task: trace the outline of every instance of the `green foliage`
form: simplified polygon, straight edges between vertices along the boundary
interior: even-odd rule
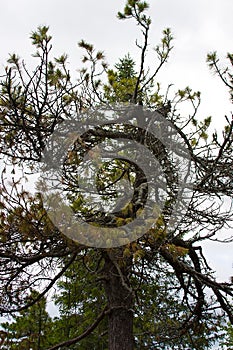
[[[221,347],[221,349],[228,350],[232,350],[233,348],[233,325],[229,323],[228,324],[221,328],[222,334],[221,338],[219,342]]]
[[[122,79],[130,79],[136,76],[135,67],[135,63],[128,53],[124,58],[119,60],[119,63],[116,64],[115,67],[117,70],[117,75],[119,80]]]
[[[73,338],[83,333],[95,320],[97,316],[106,302],[103,287],[102,289],[101,283],[96,281],[95,270],[101,268],[101,256],[97,251],[83,252],[82,258],[77,261],[67,270],[62,279],[58,284],[58,289],[56,294],[54,297],[54,301],[59,309],[60,317],[53,320],[52,328],[53,332],[54,344]],[[91,348],[98,350],[107,349],[107,340],[106,331],[107,329],[106,318],[90,335],[71,347],[69,349],[85,350]],[[96,260],[99,261],[96,267],[95,262]]]
[[[229,65],[222,66],[218,57],[216,51],[207,54],[207,56],[206,60],[210,68],[213,72],[219,76],[222,81],[229,90],[231,98],[232,103],[233,101],[233,54],[228,53],[227,56],[227,60],[228,58]]]
[[[116,70],[108,70],[107,75],[108,73],[108,84],[104,85],[105,97],[110,103],[114,103],[119,102],[123,103],[127,102],[131,102],[134,92],[137,79],[135,69],[135,63],[129,54],[128,54],[115,65]]]
[[[228,327],[226,329],[227,333],[227,337],[226,341],[224,345],[226,345],[228,350],[232,350],[233,348],[233,326],[230,324],[228,324]]]
[[[27,309],[19,312],[19,315],[13,316],[12,322],[3,323],[2,327],[5,332],[5,339],[1,349],[12,350],[45,350],[51,345],[50,334],[52,324],[52,320],[46,310],[46,298],[42,298],[39,302]],[[35,298],[40,294],[33,290],[28,298]]]
[[[163,30],[163,36],[160,44],[156,46],[155,50],[158,56],[161,61],[162,62],[167,60],[169,54],[173,47],[171,44],[172,44],[173,40],[174,39],[170,28],[167,28]]]
[[[135,306],[135,319],[134,323],[135,345],[135,349],[155,349],[160,348],[166,350],[184,350],[190,347],[193,350],[209,350],[218,338],[218,333],[220,329],[221,317],[213,319],[207,314],[204,315],[200,323],[197,322],[185,332],[177,334],[188,311],[179,295],[179,285],[175,282],[173,274],[169,269],[162,270],[161,262],[158,255],[156,255],[150,269],[148,267],[141,280],[139,274],[133,277],[132,284],[135,288],[137,297],[137,302]],[[71,339],[80,334],[94,321],[96,316],[100,310],[100,305],[106,302],[103,289],[100,284],[96,284],[94,271],[102,268],[101,256],[94,250],[84,254],[82,260],[76,262],[66,272],[63,279],[59,284],[54,300],[59,308],[60,316],[54,319],[51,327],[53,340],[58,343],[67,339]],[[89,337],[68,348],[75,350],[87,350],[91,345],[94,350],[107,349],[108,340],[107,337],[107,324],[105,319],[95,330]],[[143,252],[136,243],[132,243],[125,248],[121,264],[132,255],[139,266],[144,263]],[[181,247],[179,253],[175,247],[169,247],[170,250],[181,256],[186,254]],[[99,260],[98,264],[93,262]],[[87,269],[92,273],[87,273]]]
[[[143,303],[139,304],[136,310],[134,329],[136,344],[135,349],[141,349],[186,350],[186,349],[199,350],[204,350],[211,349],[218,337],[221,322],[221,318],[211,319],[211,315],[205,314],[200,322],[194,322],[193,326],[185,331],[181,329],[183,320],[188,311],[182,302],[182,299],[178,292],[178,286],[174,283],[173,274],[167,270],[163,271],[158,269],[155,270],[147,269],[146,277],[137,295],[139,301],[143,299]]]
[[[147,16],[143,13],[149,8],[149,4],[145,1],[135,0],[128,0],[124,8],[124,11],[122,12],[118,12],[118,19],[122,20],[123,19],[132,18],[136,18],[138,22],[142,23],[144,25],[150,25],[151,21],[149,17],[145,17]]]
[[[49,27],[45,26],[39,26],[37,30],[33,32],[32,31],[31,37],[33,45],[34,45],[38,48],[44,48],[48,43],[51,39],[52,38],[49,34],[48,36]]]

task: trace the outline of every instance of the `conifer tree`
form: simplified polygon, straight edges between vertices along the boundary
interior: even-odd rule
[[[148,2],[136,0],[127,0],[124,11],[117,14],[120,20],[133,19],[141,30],[142,42],[137,42],[140,58],[138,67],[128,55],[120,61],[112,70],[108,68],[103,54],[83,39],[78,45],[85,51],[78,81],[73,81],[67,65],[67,54],[51,59],[52,45],[48,27],[39,27],[31,36],[36,51],[34,55],[38,63],[32,73],[16,54],[11,55],[0,83],[0,148],[3,167],[1,180],[0,269],[0,281],[2,293],[0,303],[0,314],[22,313],[21,318],[26,321],[31,306],[36,311],[39,304],[54,286],[59,286],[61,294],[57,301],[61,308],[62,318],[66,323],[64,340],[60,338],[51,345],[50,350],[90,346],[88,341],[98,341],[92,348],[107,344],[109,350],[154,349],[185,349],[191,344],[192,349],[206,349],[217,335],[221,319],[226,316],[233,323],[232,307],[228,297],[233,295],[232,284],[217,281],[202,252],[201,244],[203,240],[213,239],[221,242],[221,229],[232,226],[232,210],[224,206],[232,197],[232,160],[233,126],[232,117],[227,117],[223,132],[209,135],[210,117],[200,120],[197,115],[201,97],[200,92],[194,92],[188,87],[178,90],[173,97],[168,98],[169,90],[162,94],[156,75],[166,62],[172,49],[172,35],[170,29],[165,29],[161,42],[155,49],[155,65],[148,69],[146,62],[151,20],[147,14]],[[96,229],[102,229],[97,242],[104,240],[106,231],[125,227],[139,217],[145,208],[148,195],[148,186],[161,179],[155,171],[147,184],[145,173],[134,161],[117,157],[111,162],[105,162],[97,174],[96,187],[106,207],[110,208],[121,193],[126,193],[126,201],[110,213],[100,207],[99,201],[95,196],[89,201],[89,193],[81,193],[77,180],[76,168],[87,152],[92,161],[98,163],[98,148],[102,141],[108,139],[123,139],[132,140],[151,151],[150,164],[155,157],[165,173],[166,185],[162,188],[167,194],[162,211],[157,215],[158,208],[154,206],[153,213],[141,228],[143,232],[133,240],[127,240],[128,236],[122,236],[116,247],[109,238],[105,246],[85,245],[74,237],[64,234],[49,214],[49,208],[42,195],[48,190],[43,182],[38,193],[31,193],[22,188],[27,174],[35,174],[42,162],[46,172],[46,152],[43,159],[43,153],[57,128],[65,128],[66,122],[88,121],[83,119],[88,112],[99,109],[103,104],[107,109],[111,106],[138,107],[133,123],[101,123],[102,113],[95,115],[101,124],[77,137],[73,148],[68,149],[62,168],[62,184],[72,211],[77,219],[90,224],[88,235],[95,240]],[[181,219],[169,234],[167,228],[176,198],[178,178],[176,167],[183,164],[179,157],[170,158],[172,148],[167,151],[162,143],[149,131],[152,124],[151,111],[158,120],[168,121],[188,150],[191,169],[195,169],[195,176],[192,183],[185,179],[192,188],[192,195]],[[231,75],[226,76],[219,70],[215,56],[209,55],[208,60],[232,93]],[[191,106],[189,116],[178,113],[181,102]],[[40,330],[32,328],[31,332],[37,332],[37,346],[43,347]],[[76,271],[77,277],[72,285],[66,283]],[[88,181],[90,173],[85,168],[84,188]],[[61,149],[55,141],[53,150],[57,155]],[[160,129],[162,136],[167,135],[170,128]],[[58,218],[64,219],[66,214],[60,206],[62,214]],[[52,170],[56,169],[56,164],[52,163]],[[59,321],[53,325],[59,329]],[[72,323],[77,325],[77,334]],[[82,294],[82,287],[88,294]],[[31,289],[38,291],[32,294]],[[9,170],[11,181],[9,185]]]
[[[46,309],[46,299],[42,297],[39,302],[33,305],[29,309],[21,310],[18,315],[14,316],[12,321],[1,324],[5,333],[4,340],[1,349],[12,350],[28,350],[26,349],[35,350],[40,350],[48,348],[52,344],[50,340],[50,328],[52,324],[52,321]],[[37,297],[39,293],[35,291],[32,291],[28,299]]]

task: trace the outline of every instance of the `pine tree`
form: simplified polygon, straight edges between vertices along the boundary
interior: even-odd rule
[[[93,46],[82,40],[78,45],[84,49],[83,65],[78,81],[73,82],[67,64],[67,55],[51,59],[52,45],[48,27],[39,27],[31,36],[36,51],[34,55],[38,63],[32,73],[17,55],[11,55],[0,83],[0,148],[3,165],[0,193],[1,197],[0,254],[1,314],[21,313],[12,325],[8,325],[12,346],[48,346],[42,328],[28,323],[30,307],[37,319],[46,324],[46,313],[38,314],[38,306],[47,292],[58,286],[61,293],[56,299],[60,309],[64,333],[59,335],[60,321],[56,320],[50,328],[54,331],[54,339],[50,334],[51,350],[81,346],[90,348],[90,342],[97,342],[94,346],[104,346],[107,342],[109,350],[130,350],[136,347],[154,349],[158,348],[185,349],[191,344],[192,349],[207,349],[217,334],[221,318],[226,316],[233,322],[232,307],[227,297],[233,295],[231,283],[218,283],[201,250],[201,241],[210,239],[219,240],[218,234],[222,228],[231,224],[233,214],[228,210],[224,210],[224,200],[232,199],[232,165],[233,121],[226,118],[226,126],[221,134],[209,135],[210,117],[198,121],[197,112],[201,97],[199,92],[194,92],[188,87],[178,90],[168,104],[168,92],[162,93],[157,78],[158,72],[166,62],[172,49],[172,35],[169,29],[164,30],[162,40],[155,50],[158,65],[149,69],[145,64],[151,20],[146,13],[148,5],[145,1],[128,0],[123,12],[117,15],[121,20],[134,19],[141,30],[143,41],[139,44],[140,60],[138,69],[129,55],[120,60],[112,71],[108,70],[103,53],[95,50]],[[22,189],[26,173],[34,174],[42,162],[52,179],[61,159],[59,144],[54,141],[54,153],[50,156],[51,169],[46,168],[46,157],[41,157],[50,138],[59,127],[66,129],[66,121],[77,123],[77,118],[85,124],[88,112],[97,111],[95,121],[101,124],[76,137],[73,147],[69,148],[63,163],[61,185],[64,189],[73,215],[89,224],[88,236],[95,244],[85,245],[74,236],[64,234],[52,217],[48,214],[49,208],[40,194],[30,193]],[[183,181],[193,188],[189,204],[182,203],[187,210],[170,234],[167,229],[172,210],[176,202],[178,175],[175,167],[184,165],[185,157],[180,160],[180,154],[172,157],[172,147],[167,151],[162,142],[151,133],[152,115],[161,120],[169,121],[172,129],[187,147],[190,160],[190,169],[195,169],[195,177],[192,183],[186,177]],[[145,172],[130,157],[133,153],[128,148],[110,162],[99,165],[100,144],[107,139],[126,139],[147,147],[151,155],[148,165],[156,158],[164,174],[165,181],[153,171],[148,185]],[[113,243],[115,237],[104,240],[106,231],[123,227],[132,222],[142,214],[147,201],[149,185],[156,184],[158,180],[167,185],[162,188],[167,194],[162,211],[154,203],[152,215],[140,227],[140,234],[133,241],[123,234],[116,247]],[[100,166],[96,179],[96,187],[106,207],[114,209],[109,213],[100,207],[99,198],[88,193],[83,193],[78,185],[77,168],[88,151],[91,159]],[[112,104],[137,113],[132,123],[101,123],[103,104],[107,109]],[[65,205],[55,197],[60,209],[58,219],[67,225]],[[179,114],[179,103],[186,103],[192,108],[189,117]],[[116,201],[122,193],[126,193],[126,202],[114,211]],[[169,127],[157,127],[165,141],[169,134]],[[87,184],[92,168],[85,168],[83,184]],[[14,324],[18,324],[19,343],[13,338]],[[11,164],[11,176],[10,191],[7,175],[7,164]],[[47,192],[46,184],[42,182],[39,187],[42,194]],[[18,169],[22,169],[22,178],[12,176]],[[85,239],[85,232],[77,230],[81,238]],[[101,235],[96,236],[96,228],[101,228]],[[154,189],[154,198],[160,193]],[[68,134],[72,139],[73,128]],[[96,244],[105,241],[106,246]],[[32,287],[38,291],[31,294]],[[128,199],[131,189],[134,193]],[[37,343],[32,336],[36,335]]]
[[[18,315],[14,315],[11,321],[2,324],[3,329],[5,333],[5,338],[1,348],[8,350],[43,350],[47,348],[51,345],[50,338],[50,328],[52,324],[52,321],[46,309],[46,298],[42,298],[39,302],[29,308],[25,310],[20,311]],[[33,299],[38,297],[39,293],[35,291],[32,291],[28,301],[32,298]]]

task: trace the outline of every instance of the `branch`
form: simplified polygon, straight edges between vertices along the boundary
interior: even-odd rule
[[[96,319],[94,323],[90,326],[80,335],[74,338],[63,342],[53,346],[47,350],[55,350],[60,348],[61,347],[68,347],[78,342],[88,336],[94,330],[107,314],[107,306],[105,306],[105,307]]]
[[[74,253],[74,254],[69,261],[63,268],[52,280],[44,290],[44,291],[37,296],[37,298],[33,300],[29,303],[21,307],[10,310],[7,310],[7,311],[1,308],[0,309],[1,312],[4,313],[12,313],[21,311],[27,309],[36,303],[43,297],[45,296],[45,295],[52,287],[59,278],[62,277],[65,272],[68,268],[74,261],[77,256],[77,253]]]
[[[213,292],[216,296],[218,301],[223,309],[227,314],[231,322],[233,322],[233,315],[230,307],[223,297],[221,292],[223,292],[230,296],[233,296],[232,288],[229,284],[216,282],[215,280],[211,278],[199,271],[200,267],[196,266],[196,263],[194,263],[194,268],[193,268],[184,262],[180,261],[169,253],[163,245],[160,249],[160,252],[163,257],[173,268],[181,273],[185,273],[192,277],[195,283],[196,290],[200,292],[200,296],[202,296],[201,285],[209,287]],[[198,259],[195,252],[194,260]],[[192,262],[194,257],[191,257]],[[194,253],[194,251],[191,252]]]
[[[221,71],[217,63],[218,63],[219,60],[217,59],[216,61],[214,58],[212,65],[213,63],[213,66],[216,72],[220,78],[227,87],[232,90],[233,86],[228,83],[228,82],[224,77],[224,75],[223,77],[224,72],[221,72]]]
[[[149,27],[148,25],[145,29],[145,32],[143,33],[144,37],[144,43],[141,54],[141,59],[140,70],[136,83],[132,100],[135,105],[136,103],[139,90],[139,85],[141,81],[142,76],[144,69],[144,65],[146,53],[146,51],[148,44],[148,35]]]

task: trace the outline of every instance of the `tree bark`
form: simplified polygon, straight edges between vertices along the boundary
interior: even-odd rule
[[[112,259],[108,257],[105,261],[105,274],[106,278],[104,282],[104,287],[107,298],[110,311],[108,317],[108,339],[109,343],[108,348],[110,350],[133,350],[134,346],[133,327],[133,307],[134,301],[133,294],[129,287],[127,278],[128,270],[120,268]]]

